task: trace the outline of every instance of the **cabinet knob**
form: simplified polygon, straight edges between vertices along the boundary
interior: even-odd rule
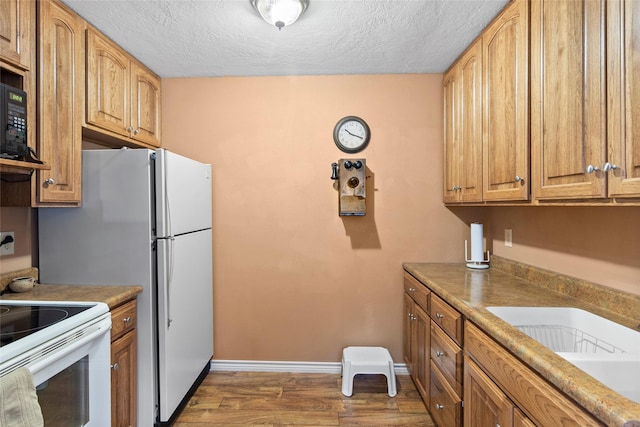
[[[126,325],[127,324],[131,322],[131,317],[127,317],[123,319],[123,321]]]
[[[135,135],[139,134],[140,131],[138,127],[137,129],[134,130],[133,133]]]
[[[119,365],[120,364],[116,363],[112,365],[111,364],[111,368],[114,370],[118,370],[119,366]]]
[[[55,184],[55,180],[53,178],[49,178],[43,182],[45,183],[43,184],[49,185],[53,185]]]
[[[611,170],[615,170],[618,168],[617,165],[613,164],[611,164],[608,162],[606,162],[603,167],[602,169],[604,172],[608,172]]]
[[[520,183],[524,183],[524,178],[517,175],[515,177],[515,182]]]
[[[443,357],[444,355],[444,353],[440,351],[436,351],[436,357]]]
[[[591,174],[591,173],[599,171],[599,169],[596,165],[595,167],[592,165],[588,165],[586,170],[587,172],[587,173]]]
[[[126,128],[126,131],[130,133],[132,133],[133,129],[130,125],[129,127]]]
[[[410,286],[409,291],[410,292],[415,292],[415,288],[411,288]]]
[[[440,320],[442,320],[444,317],[444,315],[440,313],[436,313],[436,318]]]
[[[438,404],[436,404],[435,407],[437,410],[442,410],[444,407],[444,405]]]

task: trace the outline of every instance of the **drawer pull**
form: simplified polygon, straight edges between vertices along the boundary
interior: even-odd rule
[[[410,291],[408,292],[415,292],[415,288],[411,288],[411,286],[408,290]]]
[[[123,321],[126,325],[127,324],[131,322],[131,317],[129,316],[125,318],[124,317]]]
[[[436,351],[436,357],[442,357],[444,356],[444,352],[438,351]]]
[[[436,410],[442,410],[444,407],[444,405],[438,404],[435,405]]]
[[[112,365],[111,364],[111,368],[116,371],[118,370],[119,366],[119,365],[120,364],[116,363]]]
[[[437,312],[436,314],[436,318],[440,320],[442,320],[445,316],[442,314]]]

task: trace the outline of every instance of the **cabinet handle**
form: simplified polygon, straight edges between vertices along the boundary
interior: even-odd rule
[[[123,321],[126,325],[127,324],[131,322],[131,317],[127,316],[129,317],[124,318]]]
[[[599,171],[599,169],[596,165],[595,167],[592,165],[588,165],[586,170],[588,174]]]
[[[437,312],[436,314],[436,318],[440,320],[442,320],[445,316],[442,314]]]
[[[112,365],[111,366],[112,369],[117,371],[119,367],[119,365],[120,364],[116,363]]]
[[[524,178],[517,175],[515,177],[515,182],[520,183],[524,183]]]
[[[133,130],[134,129],[130,126],[126,128],[126,131],[129,133],[131,133]]]
[[[444,405],[439,404],[435,404],[436,411],[437,410],[442,410],[444,407]]]
[[[440,351],[436,351],[436,357],[443,357],[444,355],[444,353]]]
[[[608,172],[611,170],[615,170],[617,169],[617,165],[615,164],[611,164],[608,162],[606,162],[603,167],[602,169],[604,172]]]
[[[134,130],[133,133],[135,135],[139,134],[140,131],[138,127],[137,129]]]
[[[43,182],[45,183],[43,184],[49,185],[53,185],[55,184],[55,180],[53,178],[49,178]]]
[[[411,288],[410,286],[409,291],[410,292],[415,292],[415,288]]]

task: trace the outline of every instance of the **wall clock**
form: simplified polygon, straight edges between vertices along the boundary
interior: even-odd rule
[[[335,143],[340,150],[347,153],[356,153],[362,151],[369,143],[371,134],[368,124],[362,119],[355,116],[346,116],[338,121],[335,126],[333,135]]]

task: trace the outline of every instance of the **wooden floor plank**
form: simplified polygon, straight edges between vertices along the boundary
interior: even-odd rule
[[[392,426],[431,427],[435,426],[409,376],[397,376],[398,395],[390,399],[385,376],[376,375],[358,375],[354,378],[353,395],[348,398],[341,393],[341,378],[339,374],[263,373],[256,372],[212,372],[205,379],[177,418],[174,427],[201,427],[250,426],[269,427]]]

